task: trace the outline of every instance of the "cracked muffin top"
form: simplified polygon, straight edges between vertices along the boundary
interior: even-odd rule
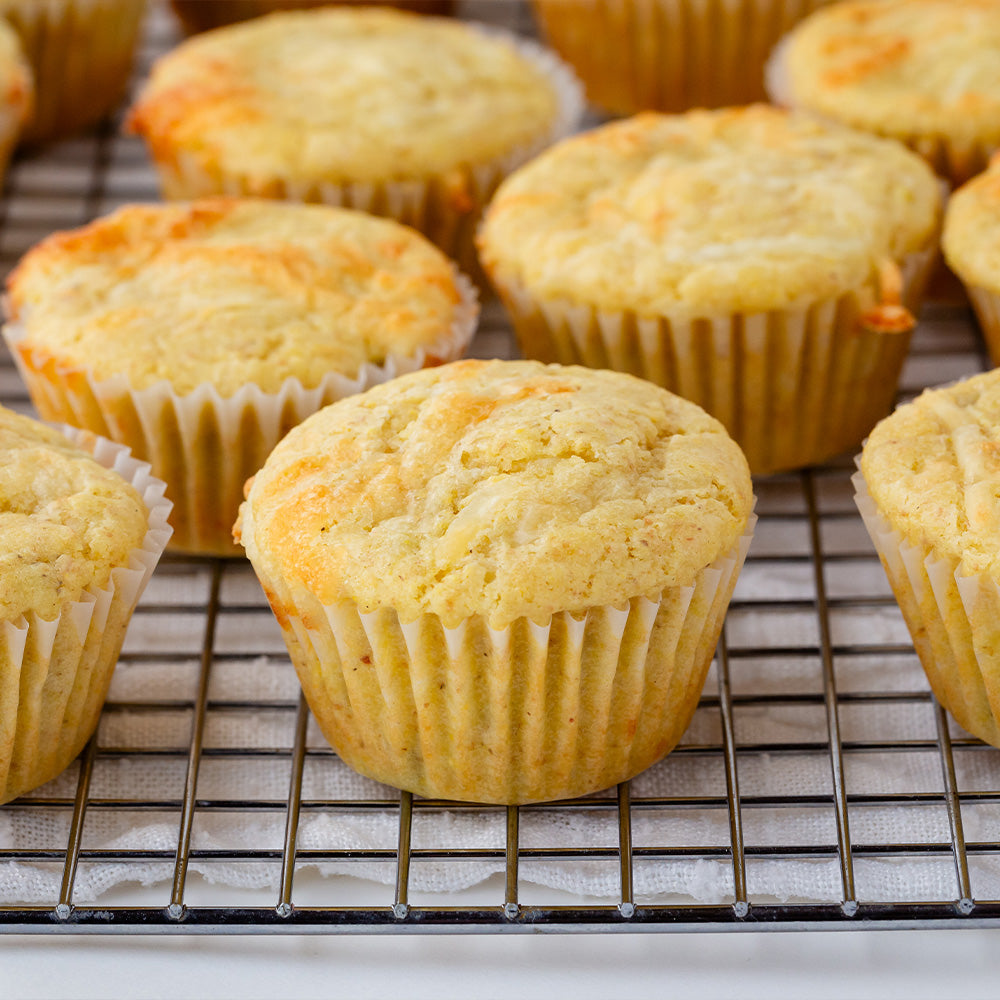
[[[443,176],[464,165],[490,162],[547,134],[557,121],[560,105],[554,85],[512,42],[460,22],[388,9],[334,8],[277,13],[193,37],[158,60],[129,117],[130,127],[144,136],[159,161],[187,155],[204,170],[249,176],[263,187],[273,177],[304,183],[386,180]]]
[[[31,351],[40,361],[50,355],[60,366],[86,370],[100,380],[124,374],[131,389],[143,389],[165,380],[180,395],[207,383],[227,398],[249,383],[275,393],[290,376],[312,389],[332,371],[355,379],[365,364],[383,365],[390,356],[406,358],[453,343],[462,297],[452,262],[419,233],[398,223],[342,208],[247,199],[220,198],[184,203],[127,206],[80,229],[53,234],[28,252],[8,279],[10,317],[21,325],[14,337],[18,351]]]
[[[489,207],[480,236],[480,252],[488,273],[500,281],[518,281],[536,298],[562,299],[596,308],[684,318],[782,309],[872,287],[879,295],[881,275],[899,265],[908,253],[924,250],[937,238],[941,197],[938,182],[927,164],[900,144],[800,114],[758,105],[669,116],[648,112],[566,139],[505,179]]]
[[[252,481],[235,529],[281,616],[279,590],[312,595],[325,605],[351,600],[364,612],[392,606],[405,622],[433,612],[449,626],[480,614],[496,629],[524,616],[542,625],[556,612],[620,603],[641,595],[658,596],[666,586],[691,585],[698,571],[732,549],[746,526],[753,504],[750,477],[743,454],[718,422],[696,406],[648,382],[620,373],[530,362],[464,361],[408,375],[325,408],[288,434]]]
[[[988,169],[964,185],[949,198],[942,239],[942,246],[948,265],[969,284],[1000,294],[1000,154],[996,154]]]
[[[0,406],[0,621],[13,622],[31,612],[48,621],[56,617],[65,603],[78,600],[88,588],[106,586],[113,568],[127,564],[129,552],[141,546],[148,529],[148,511],[135,487],[70,443],[57,430]]]
[[[868,490],[883,516],[911,543],[934,548],[940,554],[959,560],[965,574],[989,573],[1000,582],[1000,368],[942,388],[927,390],[910,403],[903,405],[877,425],[863,448],[861,468]]]
[[[795,27],[777,52],[772,89],[780,100],[868,131],[901,138],[920,136],[944,138],[960,147],[1000,145],[1000,5],[994,0],[847,0],[817,10]]]

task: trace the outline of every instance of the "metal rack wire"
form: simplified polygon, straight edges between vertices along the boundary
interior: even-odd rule
[[[0,894],[0,929],[8,932],[245,933],[573,931],[966,926],[1000,924],[1000,753],[961,732],[932,699],[851,498],[848,458],[824,467],[758,482],[760,524],[694,725],[656,774],[588,798],[543,806],[499,808],[424,800],[371,784],[347,793],[337,777],[339,762],[314,731],[270,613],[249,568],[240,561],[165,558],[136,614],[100,729],[68,774],[0,810],[0,874],[21,873],[23,888]],[[138,143],[117,133],[113,123],[97,134],[23,157],[12,168],[0,210],[0,263],[7,270],[27,247],[52,230],[75,226],[123,201],[156,198],[155,180]],[[984,367],[985,358],[965,306],[937,304],[924,315],[904,377],[903,393]],[[512,357],[513,341],[498,306],[490,305],[471,353]],[[676,869],[698,872],[708,867],[721,886],[707,902],[658,878]],[[539,866],[565,873],[564,885],[578,887],[573,871],[600,872],[603,891],[580,896],[531,874]],[[7,355],[0,357],[0,402],[28,413],[30,402]],[[492,836],[466,843],[440,838],[440,828],[457,819],[488,823]],[[137,77],[173,36],[163,11],[153,18]],[[237,843],[204,834],[216,819],[234,829],[266,832]],[[419,872],[457,873],[450,883],[477,886],[433,894]],[[304,826],[318,819],[348,832],[326,841],[302,839]],[[245,870],[256,890],[231,891],[212,872]],[[587,844],[566,838],[565,830],[580,816],[600,830]],[[383,839],[350,838],[354,821],[381,823]],[[503,20],[529,27],[523,6],[504,5]],[[898,835],[899,816],[920,818],[916,835]],[[265,738],[241,743],[248,715]],[[775,871],[794,873],[782,895],[775,895]],[[244,774],[243,784],[226,784],[229,772]],[[94,835],[97,828],[118,830],[118,838]],[[116,887],[101,891],[112,868]]]

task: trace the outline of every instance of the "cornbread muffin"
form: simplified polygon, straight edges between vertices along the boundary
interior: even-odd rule
[[[936,178],[924,162],[901,145],[798,114],[759,105],[670,116],[648,112],[563,141],[506,179],[488,209],[478,241],[483,265],[511,314],[524,355],[546,361],[575,362],[633,372],[693,400],[721,420],[745,451],[754,473],[767,473],[820,461],[856,443],[891,406],[923,285],[936,251],[941,196]]]
[[[35,78],[36,100],[32,119],[22,138],[26,143],[61,138],[94,124],[113,110],[124,95],[131,69],[145,7],[145,0],[0,0],[0,16],[10,23],[19,36]]]
[[[778,52],[771,74],[770,92],[781,103],[820,114],[856,128],[896,138],[922,154],[942,176],[957,184],[985,168],[990,152],[1000,147],[1000,5],[994,0],[847,0],[815,12],[793,30]]]
[[[299,9],[329,5],[330,0],[171,0],[170,4],[188,33],[194,33],[246,20],[279,10]],[[389,6],[395,6],[419,13],[445,15],[452,12],[454,5],[453,0],[396,0]],[[339,3],[378,3],[380,0],[338,0]]]
[[[245,547],[278,619],[313,713],[338,754],[359,772],[422,795],[489,802],[529,802],[583,794],[625,779],[662,757],[676,744],[694,711],[749,537],[753,501],[746,461],[720,424],[694,405],[626,374],[528,362],[466,361],[408,375],[326,408],[289,433],[251,482],[234,533]]]
[[[569,72],[538,47],[452,20],[377,8],[328,8],[275,14],[196,36],[159,60],[131,113],[128,126],[147,140],[168,199],[224,193],[346,205],[395,218],[422,231],[469,270],[474,262],[472,235],[480,209],[504,174],[573,126],[580,112],[580,94]]]
[[[934,693],[964,728],[984,740],[1000,747],[1000,502],[997,487],[1000,474],[1000,368],[939,389],[927,391],[883,420],[873,431],[864,448],[856,481],[858,504],[891,583]]]
[[[942,244],[947,265],[961,280],[978,317],[987,347],[994,364],[1000,364],[1000,153],[993,158],[987,171],[968,182],[949,198],[945,218]]]
[[[576,69],[591,101],[609,111],[626,115],[642,110],[681,111],[696,107],[717,107],[751,103],[765,98],[764,66],[772,48],[794,24],[829,0],[596,0],[532,0],[536,16],[543,33],[554,49]]]
[[[129,618],[169,536],[163,483],[150,477],[148,467],[129,458],[122,448],[71,430],[67,436],[0,406],[0,740],[0,804],[48,781],[70,764],[94,731]]]
[[[26,60],[17,35],[7,24],[0,20],[0,176],[1,180],[26,122],[31,116],[34,104],[34,88],[31,70]]]
[[[474,292],[443,254],[417,233],[394,222],[345,209],[254,200],[210,199],[195,203],[127,206],[81,229],[52,235],[30,251],[8,279],[10,322],[4,331],[38,410],[47,418],[80,425],[127,445],[167,483],[174,504],[175,546],[188,551],[236,555],[230,532],[242,495],[242,486],[289,427],[325,404],[403,372],[458,357],[471,337],[477,314]]]

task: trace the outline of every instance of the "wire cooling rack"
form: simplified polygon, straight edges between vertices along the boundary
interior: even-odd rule
[[[852,501],[849,456],[831,465],[757,482],[759,526],[695,720],[678,749],[650,772],[605,793],[556,804],[506,809],[419,799],[351,776],[314,730],[265,600],[246,562],[165,557],[135,615],[98,732],[75,765],[54,782],[0,809],[0,928],[10,932],[355,932],[614,931],[760,928],[966,926],[1000,923],[1000,753],[958,729],[931,697],[906,631]],[[0,209],[0,263],[6,271],[29,246],[53,230],[73,227],[126,201],[156,199],[156,185],[142,147],[111,123],[99,133],[20,158],[12,168]],[[981,369],[986,363],[971,315],[961,301],[927,308],[903,377],[902,395]],[[514,343],[498,306],[489,303],[472,354],[513,357]],[[136,79],[175,37],[167,11],[154,7]],[[475,15],[529,32],[531,19],[522,3],[467,3]],[[0,401],[26,413],[31,407],[10,358],[0,356]]]

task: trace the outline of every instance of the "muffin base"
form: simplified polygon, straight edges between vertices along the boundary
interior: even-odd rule
[[[171,533],[166,519],[171,505],[164,497],[164,483],[150,475],[149,466],[130,457],[126,449],[81,430],[63,428],[70,442],[90,452],[99,463],[118,472],[137,489],[147,506],[149,527],[141,546],[131,552],[125,564],[113,569],[105,588],[89,587],[78,601],[65,603],[56,618],[48,622],[32,613],[13,621],[0,621],[0,805],[51,780],[70,764],[94,732],[131,615]]]
[[[232,541],[232,527],[236,519],[245,481],[258,471],[275,445],[291,428],[327,404],[408,372],[459,358],[472,338],[478,314],[475,290],[463,276],[455,275],[462,296],[448,336],[411,356],[390,356],[382,365],[366,364],[355,379],[331,372],[315,388],[306,388],[298,379],[288,378],[277,392],[269,393],[252,384],[243,387],[232,396],[224,397],[206,383],[181,396],[164,381],[140,390],[131,388],[123,375],[99,381],[88,370],[66,366],[43,351],[25,346],[25,327],[17,323],[7,324],[2,330],[37,410],[44,418],[86,428],[129,447],[136,457],[151,464],[154,474],[165,481],[173,504],[171,549],[207,555],[242,556],[243,550]]]
[[[744,534],[732,550],[699,572],[692,586],[667,588],[656,601],[640,596],[622,605],[591,608],[582,614],[558,613],[542,626],[524,618],[496,631],[479,615],[449,629],[435,614],[402,623],[393,608],[364,613],[350,601],[327,607],[310,597],[297,605],[280,581],[262,580],[312,711],[326,738],[347,764],[373,779],[429,797],[493,803],[526,803],[583,795],[630,778],[667,754],[680,739],[695,710],[756,519],[752,516]]]
[[[918,655],[935,696],[966,730],[988,743],[1000,747],[1000,588],[988,574],[971,576],[961,573],[959,561],[936,551],[931,545],[910,544],[885,518],[870,495],[860,471],[853,478],[857,504],[900,607]]]
[[[646,109],[674,112],[697,107],[719,107],[765,101],[764,66],[773,46],[793,25],[830,0],[532,0],[536,17],[549,43],[578,71],[590,100],[609,111],[625,115]]]
[[[34,113],[22,136],[22,141],[29,143],[51,140],[71,134],[95,123],[114,109],[125,93],[145,8],[145,0],[35,0],[29,3],[0,0],[0,14],[15,27],[34,73],[36,94]]]
[[[818,463],[859,443],[875,423],[890,411],[912,331],[890,333],[866,327],[858,321],[873,304],[871,294],[860,291],[786,310],[696,318],[640,315],[630,310],[611,312],[562,300],[538,300],[518,281],[493,273],[492,280],[513,321],[522,352],[527,358],[623,371],[645,378],[697,403],[722,422],[744,451],[753,474],[767,474]],[[937,258],[936,247],[908,256],[902,267],[904,303],[915,312]]]

